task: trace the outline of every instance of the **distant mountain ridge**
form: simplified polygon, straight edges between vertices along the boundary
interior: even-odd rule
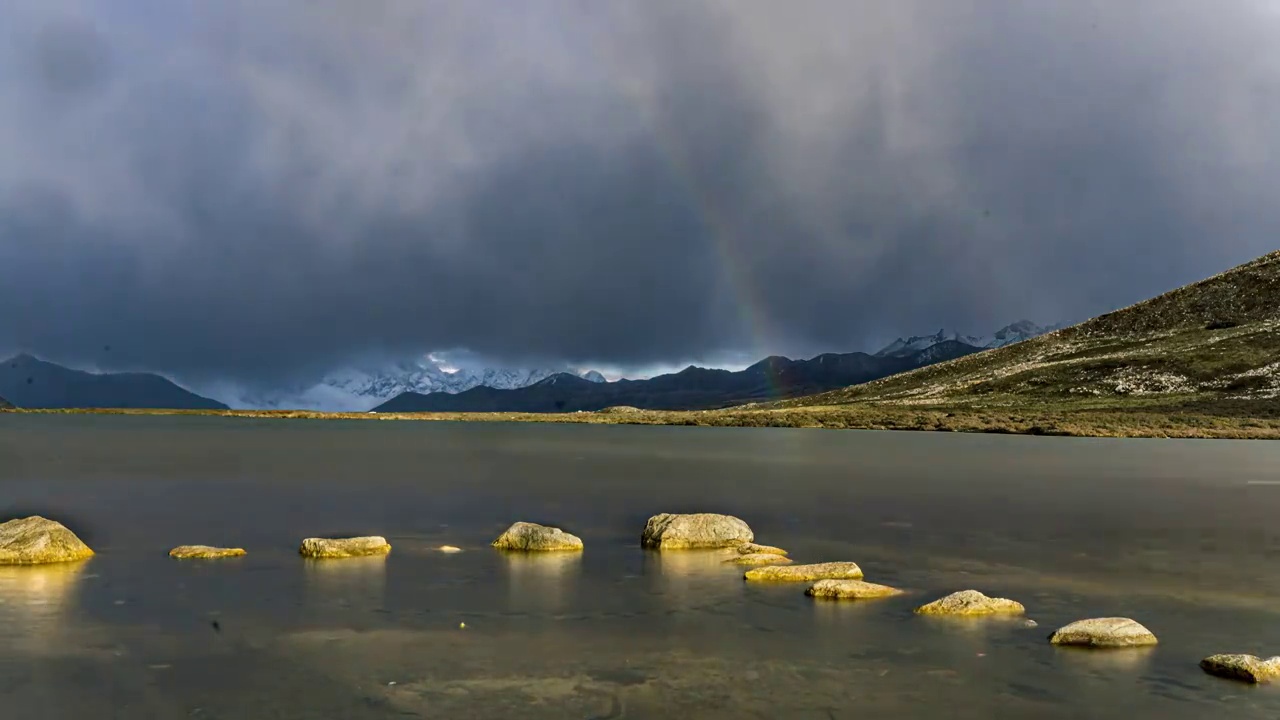
[[[0,366],[0,397],[8,398],[8,402],[17,407],[39,409],[90,408],[227,409],[227,405],[193,393],[158,375],[146,373],[92,373],[70,369],[26,354],[21,354],[4,361]]]
[[[0,396],[0,409],[10,409],[14,407],[13,405],[4,398]]]
[[[933,335],[917,336],[897,339],[874,354],[879,357],[910,355],[946,341],[954,341],[982,349],[992,349],[1027,340],[1059,329],[1062,325],[1040,326],[1028,320],[1021,320],[1004,327],[989,336],[972,336],[942,329]]]

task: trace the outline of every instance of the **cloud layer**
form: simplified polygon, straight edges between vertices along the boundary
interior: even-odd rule
[[[1044,322],[1083,319],[1274,249],[1280,206],[1270,198],[1280,178],[1280,13],[1263,0],[1174,0],[1005,2],[689,0],[504,2],[226,0],[216,3],[128,0],[19,0],[0,10],[0,347],[110,368],[150,368],[192,380],[299,381],[362,356],[460,348],[510,362],[555,361],[628,367],[736,354],[803,354],[864,348],[893,335],[947,326],[983,333],[1023,315]]]

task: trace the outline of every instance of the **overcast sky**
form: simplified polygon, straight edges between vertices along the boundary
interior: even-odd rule
[[[1023,316],[1043,323],[1086,319],[1276,249],[1280,219],[1280,12],[1267,0],[790,0],[385,0],[10,0],[0,5],[0,352],[28,350],[63,362],[159,370],[179,378],[265,384],[306,378],[365,356],[460,348],[509,363],[558,361],[626,368],[743,357],[869,349],[895,336],[950,327],[980,335]]]

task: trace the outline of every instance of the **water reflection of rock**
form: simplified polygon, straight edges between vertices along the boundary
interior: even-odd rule
[[[503,565],[507,579],[509,609],[519,612],[561,612],[567,610],[572,600],[581,572],[583,555],[579,552],[502,552]]]
[[[68,618],[75,606],[77,587],[85,574],[88,561],[29,566],[0,566],[0,643],[11,646],[21,646],[33,650],[55,650],[68,630]]]
[[[740,597],[743,591],[743,567],[725,561],[732,556],[726,550],[682,550],[678,551],[647,551],[645,557],[645,576],[651,589],[663,599],[667,610],[674,610],[713,606],[731,597]]]
[[[305,560],[306,605],[315,608],[323,607],[330,608],[336,607],[366,610],[382,609],[386,591],[386,572],[387,556],[370,556],[356,558]]]

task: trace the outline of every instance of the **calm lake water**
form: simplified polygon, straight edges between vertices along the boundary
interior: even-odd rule
[[[62,519],[99,553],[75,566],[0,569],[0,715],[7,720],[63,718],[333,719],[398,718],[1115,718],[1280,718],[1280,687],[1251,687],[1207,677],[1196,664],[1212,652],[1280,653],[1280,484],[1280,443],[1214,441],[1106,440],[840,431],[138,417],[0,416],[0,511],[9,516],[35,512]],[[785,546],[798,561],[857,560],[870,580],[909,589],[903,597],[854,603],[813,601],[802,584],[758,586],[710,554],[642,552],[637,541],[647,516],[662,512],[725,511],[749,521],[760,542]],[[1157,633],[1162,644],[1149,651],[1080,651],[1048,646],[1050,631],[1076,618],[1132,616]],[[914,606],[966,587],[1022,601],[1039,627],[997,621],[946,622],[913,616]],[[486,544],[515,519],[556,524],[583,537],[582,556],[523,557],[500,554]],[[295,554],[301,537],[382,533],[395,548],[387,559],[308,562]],[[180,562],[167,558],[169,547],[191,543],[238,545],[250,551],[238,561]],[[442,543],[463,547],[458,555],[437,552]]]

